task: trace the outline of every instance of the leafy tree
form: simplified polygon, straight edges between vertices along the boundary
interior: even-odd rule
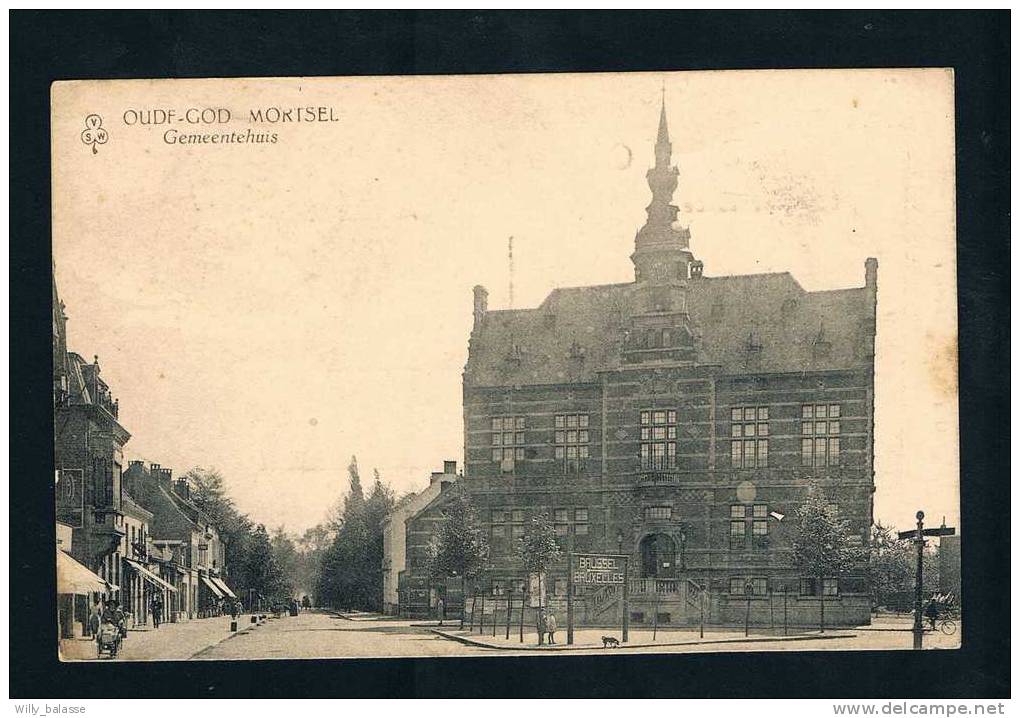
[[[288,601],[292,598],[291,591],[287,578],[276,557],[270,537],[264,525],[258,524],[251,536],[251,543],[246,565],[249,587],[264,597],[271,603]]]
[[[300,558],[293,538],[286,532],[285,527],[281,525],[275,529],[271,536],[270,542],[274,557],[282,573],[288,589],[288,596],[294,597],[299,573],[299,564]]]
[[[430,542],[427,562],[433,575],[447,577],[460,577],[463,596],[466,604],[467,581],[482,572],[489,555],[489,547],[486,533],[481,527],[475,510],[466,493],[461,490],[444,511],[445,518],[440,525],[434,540]],[[464,611],[461,611],[461,627],[464,620]]]
[[[869,545],[868,578],[875,606],[886,606],[893,597],[911,589],[913,582],[914,568],[912,546],[907,542],[899,540],[893,527],[887,527],[876,521],[872,528]]]
[[[183,476],[190,484],[190,499],[200,510],[208,516],[217,530],[224,545],[225,567],[228,576],[236,589],[243,591],[250,587],[247,571],[248,562],[247,555],[250,548],[251,536],[256,527],[247,516],[239,512],[233,501],[227,493],[223,476],[214,468],[194,467]]]
[[[341,511],[328,519],[329,526],[336,531],[331,544],[322,554],[316,588],[316,593],[322,602],[339,607],[369,610],[380,610],[382,605],[383,520],[393,507],[394,501],[393,492],[383,482],[376,470],[370,495],[365,498],[356,457],[352,457],[348,470],[350,489],[344,499]]]
[[[516,547],[517,556],[528,573],[541,575],[545,574],[552,565],[561,558],[562,550],[556,538],[555,530],[546,515],[533,517],[523,536],[519,540]],[[537,616],[539,645],[543,643],[543,634],[542,630],[543,614],[542,608],[545,604],[544,581],[539,582],[543,593],[540,597],[539,604],[540,608]]]
[[[824,578],[840,578],[865,558],[863,549],[851,545],[849,539],[851,534],[848,522],[840,517],[837,510],[830,505],[818,482],[812,482],[808,487],[806,499],[797,510],[798,527],[793,539],[794,562],[804,575],[816,578],[820,598],[820,631],[825,631],[824,604]]]

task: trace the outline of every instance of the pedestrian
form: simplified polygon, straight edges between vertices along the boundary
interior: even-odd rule
[[[445,604],[443,599],[439,597],[436,604],[436,609],[439,620],[439,625],[441,628],[444,624],[445,614]]]
[[[87,625],[90,636],[91,634],[98,642],[99,634],[99,628],[101,624],[103,611],[103,607],[100,599],[96,599],[91,609]]]
[[[102,623],[110,623],[118,628],[122,637],[127,638],[127,628],[125,624],[125,614],[120,608],[118,599],[110,599],[107,603],[103,611],[102,618]]]
[[[545,630],[547,634],[549,644],[555,644],[554,635],[557,628],[556,620],[554,614],[550,611],[547,615],[545,621]]]
[[[158,594],[153,596],[152,605],[152,612],[154,628],[158,629],[162,620],[163,606],[162,597]]]
[[[928,619],[930,624],[931,630],[935,631],[936,624],[939,614],[939,607],[935,595],[929,601],[924,613]]]

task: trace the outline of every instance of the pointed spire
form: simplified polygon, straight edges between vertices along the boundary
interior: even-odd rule
[[[671,162],[672,147],[669,135],[665,103],[665,85],[663,82],[658,131],[654,149],[656,164],[645,174],[652,197],[650,204],[646,207],[647,221],[635,236],[635,252],[631,258],[635,265],[635,275],[637,280],[672,281],[686,280],[690,275],[690,263],[694,260],[689,248],[689,230],[675,226],[678,218],[678,207],[672,204],[673,196],[678,184],[678,170]]]
[[[669,137],[667,120],[665,102],[665,84],[663,83],[661,94],[661,105],[657,140],[657,144],[665,143],[669,144]]]
[[[671,144],[669,136],[668,126],[665,103],[665,85],[663,82],[661,101],[660,115],[655,149],[656,167],[668,167],[671,159]]]

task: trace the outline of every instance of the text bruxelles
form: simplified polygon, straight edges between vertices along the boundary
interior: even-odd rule
[[[577,566],[572,572],[572,579],[575,584],[622,584],[624,580],[624,574],[619,560],[613,557],[597,556],[578,556],[577,561]]]

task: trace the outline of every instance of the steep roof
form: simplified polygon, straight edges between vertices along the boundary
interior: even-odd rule
[[[687,284],[687,305],[694,330],[698,364],[719,365],[724,373],[747,373],[748,343],[762,346],[753,372],[787,372],[811,369],[840,369],[856,367],[868,362],[870,312],[866,288],[811,292],[805,291],[788,272],[766,274],[692,278]],[[622,367],[622,347],[633,316],[636,312],[636,283],[554,289],[537,309],[486,311],[472,332],[464,382],[471,386],[493,386],[587,382],[596,381],[597,372]],[[816,354],[815,342],[820,339],[829,345],[823,359]]]

